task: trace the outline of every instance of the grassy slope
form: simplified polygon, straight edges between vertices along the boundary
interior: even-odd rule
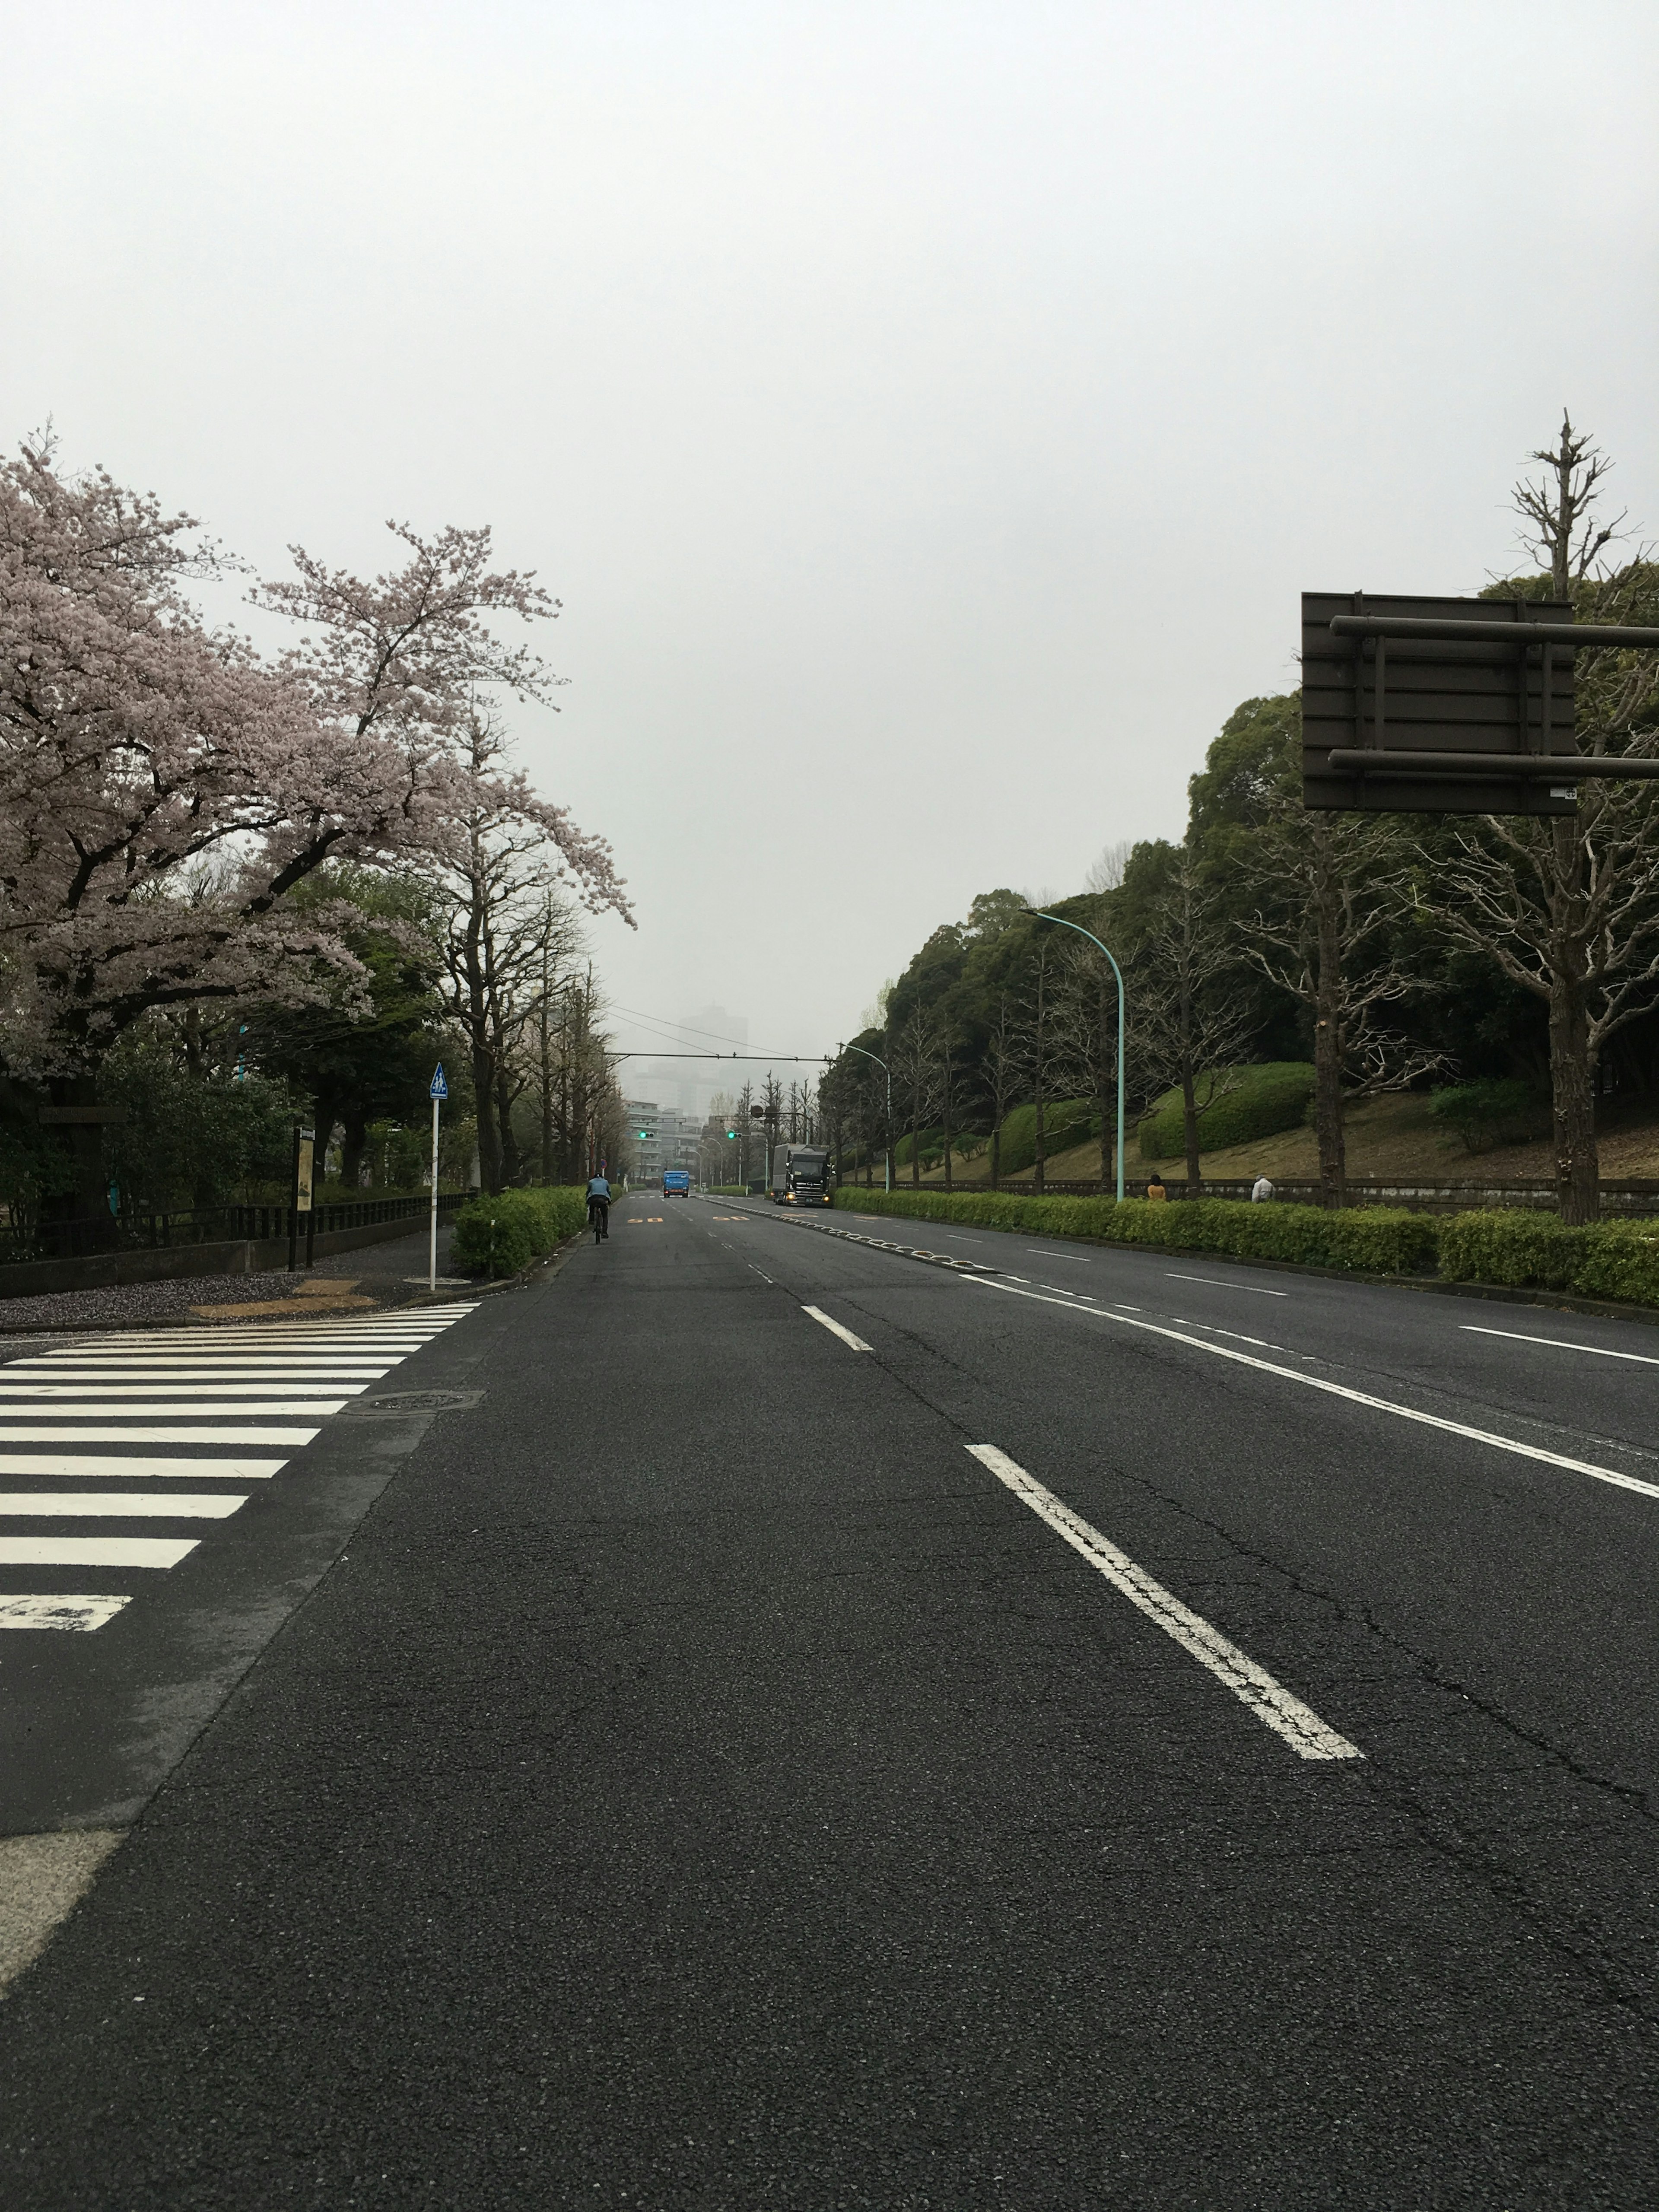
[[[1547,1139],[1470,1154],[1459,1139],[1438,1128],[1428,1114],[1426,1098],[1410,1094],[1370,1100],[1353,1108],[1348,1117],[1348,1171],[1357,1179],[1474,1181],[1547,1176],[1553,1171]],[[1312,1177],[1318,1170],[1313,1130],[1304,1127],[1200,1156],[1204,1176],[1225,1180],[1265,1172],[1273,1178]],[[1602,1175],[1609,1180],[1659,1175],[1659,1124],[1650,1113],[1605,1115],[1601,1139]],[[1099,1144],[1094,1141],[1048,1159],[1046,1174],[1054,1181],[1093,1181],[1100,1173]],[[988,1152],[971,1161],[957,1163],[955,1182],[969,1190],[988,1181]],[[1129,1180],[1142,1186],[1152,1170],[1138,1158],[1130,1133]],[[1170,1182],[1185,1177],[1182,1162],[1164,1162],[1160,1170]],[[1016,1188],[1031,1182],[1030,1170],[1005,1182]],[[938,1185],[943,1178],[937,1173],[923,1176],[924,1185]],[[899,1188],[908,1187],[908,1170],[898,1177]]]

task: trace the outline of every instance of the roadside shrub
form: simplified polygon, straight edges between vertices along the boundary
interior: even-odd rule
[[[581,1228],[586,1221],[586,1194],[583,1188],[546,1186],[507,1191],[495,1197],[482,1193],[455,1216],[451,1248],[452,1261],[457,1267],[498,1279],[513,1274]]]
[[[842,1188],[835,1201],[844,1211],[893,1218],[940,1221],[1176,1250],[1204,1250],[1377,1272],[1416,1273],[1433,1262],[1439,1224],[1433,1217],[1388,1207],[1334,1212],[1314,1207],[1212,1200],[1179,1203],[1098,1198],[1027,1196],[1006,1193],[947,1194],[939,1191],[883,1193]]]
[[[1571,1229],[1551,1213],[1518,1209],[1471,1211],[1443,1218],[1387,1206],[1329,1211],[1317,1207],[1206,1199],[1190,1202],[1020,1195],[1006,1193],[882,1192],[842,1188],[834,1202],[843,1212],[927,1222],[946,1222],[1175,1251],[1203,1251],[1376,1273],[1419,1274],[1435,1267],[1445,1280],[1569,1293],[1659,1306],[1659,1222],[1611,1221]]]
[[[1440,1271],[1446,1278],[1508,1286],[1570,1290],[1584,1256],[1587,1231],[1565,1226],[1554,1214],[1519,1209],[1470,1210],[1448,1218],[1441,1224]]]
[[[1471,1081],[1434,1091],[1429,1098],[1429,1112],[1437,1123],[1460,1135],[1471,1154],[1503,1143],[1519,1143],[1541,1133],[1548,1125],[1548,1109],[1525,1081],[1492,1079]]]
[[[1045,1159],[1050,1159],[1098,1134],[1099,1119],[1086,1099],[1046,1102],[1044,1109]],[[1000,1128],[999,1171],[1001,1176],[1017,1175],[1033,1165],[1036,1156],[1035,1103],[1027,1103],[1015,1109],[1005,1117]]]
[[[1582,1294],[1643,1304],[1659,1304],[1659,1224],[1629,1221],[1600,1223],[1583,1232],[1586,1247],[1572,1286]]]
[[[1200,1144],[1207,1152],[1300,1127],[1314,1090],[1314,1070],[1310,1063],[1261,1063],[1217,1073],[1234,1086],[1216,1097],[1200,1118]],[[1185,1139],[1181,1092],[1176,1090],[1165,1093],[1138,1126],[1140,1156],[1154,1162],[1184,1157]],[[1205,1079],[1200,1079],[1199,1096],[1202,1099]]]

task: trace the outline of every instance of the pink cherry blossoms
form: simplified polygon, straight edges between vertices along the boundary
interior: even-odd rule
[[[542,697],[552,680],[529,651],[501,643],[489,627],[491,616],[543,618],[557,609],[530,577],[489,569],[489,532],[447,529],[429,543],[398,529],[411,557],[400,571],[367,584],[295,554],[297,579],[264,586],[254,599],[303,624],[302,641],[273,665],[237,636],[207,630],[187,598],[193,525],[98,471],[72,480],[58,471],[49,447],[34,447],[0,468],[0,1038],[8,1072],[29,1077],[88,1073],[123,1031],[150,1009],[250,996],[303,998],[320,969],[350,975],[357,964],[342,940],[290,908],[286,895],[331,859],[439,870],[463,849],[480,801],[464,730],[481,686]],[[629,912],[609,849],[514,777],[495,778],[488,801],[536,827],[554,868],[590,908]]]

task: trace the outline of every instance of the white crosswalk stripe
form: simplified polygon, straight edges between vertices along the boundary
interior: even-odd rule
[[[304,1447],[318,1436],[318,1427],[471,1310],[477,1301],[460,1301],[398,1316],[307,1322],[247,1330],[209,1328],[103,1337],[0,1364],[0,1475],[33,1486],[0,1492],[0,1570],[95,1569],[170,1571],[198,1550],[204,1538],[106,1532],[52,1534],[40,1524],[57,1521],[226,1521],[247,1503],[248,1492],[223,1485],[273,1481],[289,1460],[244,1455],[253,1447]],[[95,1632],[131,1604],[133,1591],[0,1590],[0,1629]],[[217,1484],[217,1488],[132,1490],[132,1483]],[[278,1417],[305,1420],[307,1426],[268,1426]],[[157,1457],[153,1446],[186,1448]]]

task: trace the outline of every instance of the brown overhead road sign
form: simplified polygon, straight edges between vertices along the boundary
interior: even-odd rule
[[[1348,593],[1309,593],[1303,596],[1304,797],[1307,808],[1422,812],[1561,815],[1575,811],[1577,781],[1592,777],[1659,778],[1659,758],[1581,757],[1575,748],[1574,649],[1586,646],[1659,647],[1659,629],[1576,623],[1566,603],[1415,598]]]

